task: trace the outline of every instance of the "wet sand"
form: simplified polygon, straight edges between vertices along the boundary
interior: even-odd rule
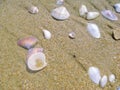
[[[28,0],[1,0],[0,3],[0,48],[0,86],[1,90],[59,90],[115,90],[116,87],[120,85],[120,42],[113,39],[112,35],[112,31],[120,28],[120,20],[117,21],[110,21],[104,18],[100,15],[96,20],[88,21],[80,17],[78,10],[80,5],[85,4],[88,8],[88,10],[93,11],[100,11],[104,9],[109,9],[115,12],[112,6],[120,0],[94,0],[90,1],[86,0],[65,0],[64,6],[67,8],[71,15],[69,19],[64,21],[58,21],[52,18],[50,14],[51,10],[56,7],[55,0],[36,0],[32,1]],[[27,50],[18,46],[17,41],[22,38],[28,36],[33,36],[37,37],[39,41],[35,47],[40,47],[44,48],[44,52],[47,60],[48,66],[42,70],[35,73],[29,72],[26,68],[26,63],[25,65],[26,60]],[[116,75],[116,82],[112,84],[109,83],[108,82],[104,89],[95,84],[89,79],[87,71],[90,66],[94,66],[99,68],[101,72],[101,75],[109,75],[112,73]],[[99,26],[101,34],[101,39],[96,39],[89,35],[86,29],[87,22],[94,22]],[[32,5],[36,5],[39,9],[39,13],[34,15],[29,13],[26,8]],[[52,34],[52,38],[49,40],[44,39],[42,29],[48,29]],[[72,31],[76,32],[76,39],[70,39],[67,34]],[[120,19],[120,14],[115,13],[118,17]]]

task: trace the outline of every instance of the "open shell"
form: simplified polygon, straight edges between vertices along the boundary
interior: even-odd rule
[[[107,76],[105,75],[101,78],[100,83],[100,85],[102,88],[106,86],[104,85],[106,85],[108,80],[107,81]]]

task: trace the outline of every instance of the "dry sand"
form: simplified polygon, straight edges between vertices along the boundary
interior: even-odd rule
[[[92,21],[88,21],[80,17],[78,12],[79,6],[83,4],[87,5],[89,11],[100,11],[104,9],[109,9],[115,12],[112,6],[120,0],[65,0],[65,5],[71,15],[69,19],[64,21],[57,21],[53,19],[50,15],[51,10],[56,7],[55,0],[1,0],[0,3],[0,42],[1,40],[0,47],[0,90],[115,90],[116,87],[120,85],[120,40],[117,41],[112,38],[112,31],[120,28],[120,20],[116,21],[112,22],[102,17],[102,15],[98,18]],[[31,73],[27,71],[25,63],[26,61],[27,50],[18,46],[17,44],[17,40],[27,36],[33,36],[38,37],[39,41],[36,47],[43,47],[46,57],[48,65],[45,69],[35,73]],[[101,72],[101,75],[108,75],[112,73],[116,75],[116,82],[113,84],[107,83],[106,87],[102,89],[97,85],[95,84],[89,79],[87,71],[90,66],[95,66],[99,68]],[[86,30],[86,26],[87,22],[94,22],[99,26],[101,34],[101,39],[95,39],[89,35]],[[26,8],[32,5],[36,5],[39,9],[39,13],[34,15],[29,13]],[[43,28],[49,30],[52,34],[52,38],[49,40],[44,39],[42,31]],[[76,39],[70,39],[67,34],[72,31],[76,32]],[[116,13],[119,19],[120,19],[120,14]]]

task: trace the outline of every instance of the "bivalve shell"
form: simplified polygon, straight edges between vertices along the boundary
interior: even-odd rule
[[[118,3],[113,6],[116,12],[120,13],[120,3]]]
[[[69,18],[70,16],[69,12],[67,10],[64,6],[61,6],[52,10],[51,15],[52,17],[58,20],[65,20]]]
[[[101,77],[99,69],[96,67],[90,67],[88,71],[88,74],[90,78],[95,84],[99,84]]]
[[[97,18],[100,14],[98,13],[100,12],[88,12],[87,14],[87,18],[85,18],[89,20]]]
[[[115,76],[116,75],[113,74],[109,75],[109,81],[112,83],[116,82],[115,81]]]
[[[52,35],[51,35],[50,31],[44,29],[43,32],[45,39],[50,39]]]
[[[79,9],[79,13],[81,17],[86,17],[86,15],[88,12],[87,7],[84,5],[82,5]]]
[[[100,38],[101,35],[99,29],[97,25],[93,23],[88,23],[87,28],[87,32],[88,30],[89,34],[95,38]]]
[[[30,7],[28,11],[32,14],[35,14],[39,12],[39,9],[35,6],[31,6],[33,7]]]
[[[100,83],[100,85],[102,88],[106,86],[104,85],[106,85],[108,80],[107,81],[107,76],[105,75],[101,78]]]

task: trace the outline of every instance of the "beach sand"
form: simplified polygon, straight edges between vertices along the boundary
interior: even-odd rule
[[[83,3],[87,6],[89,11],[100,11],[105,9],[109,9],[113,11],[118,17],[120,19],[120,14],[116,13],[115,12],[112,6],[120,0],[65,0],[64,5],[70,13],[70,19],[63,21],[58,21],[52,18],[50,14],[52,9],[56,8],[55,0],[1,0],[0,3],[0,42],[1,40],[0,47],[0,90],[115,90],[116,87],[120,85],[120,42],[118,39],[117,41],[113,39],[112,34],[113,30],[120,29],[120,20],[117,21],[110,21],[106,19],[101,15],[97,18],[93,20],[89,21],[84,19],[79,16],[79,8]],[[44,48],[44,52],[46,56],[47,63],[48,63],[47,67],[42,70],[35,73],[29,72],[26,68],[26,62],[27,50],[18,46],[17,41],[21,38],[28,36],[33,36],[37,37],[39,41],[35,47],[40,47]],[[94,84],[90,79],[88,75],[88,69],[91,65],[99,68],[102,76],[105,75],[109,76],[112,73],[116,75],[116,82],[112,83],[108,82],[106,86],[102,88],[98,85]],[[96,39],[90,36],[86,30],[86,26],[88,22],[92,22],[97,24],[99,28],[101,33],[101,39]],[[33,5],[37,6],[39,9],[39,14],[30,14],[27,9],[29,7]],[[43,32],[42,33],[43,28],[49,30],[52,34],[52,38],[49,40],[44,39]],[[76,33],[75,39],[70,39],[68,36],[69,32],[73,31]]]

